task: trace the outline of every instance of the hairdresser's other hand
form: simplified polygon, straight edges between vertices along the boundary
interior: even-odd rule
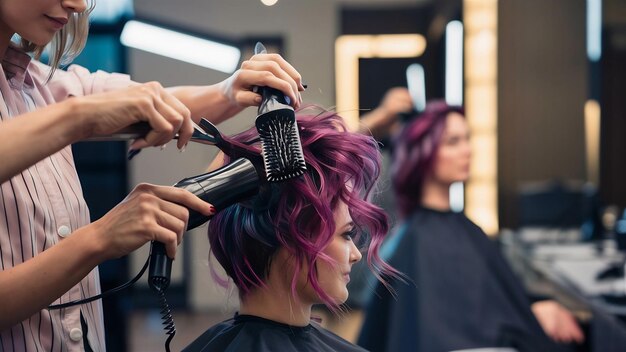
[[[164,89],[159,82],[150,82],[143,84],[138,84],[124,89],[81,97],[73,98],[76,110],[85,120],[88,136],[108,135],[134,123],[142,121],[148,122],[151,128],[145,137],[136,140],[131,144],[131,149],[138,149],[150,146],[163,145],[172,139],[179,132],[178,149],[182,148],[189,140],[193,131],[189,109],[175,97]]]
[[[102,251],[105,260],[123,256],[135,250],[150,241],[154,240],[165,243],[167,254],[170,258],[174,258],[177,246],[180,242],[187,226],[189,214],[187,207],[208,216],[214,214],[214,208],[210,205],[186,190],[174,187],[139,184],[123,201],[97,221],[88,226],[98,235],[97,239],[102,247]]]
[[[286,94],[290,99],[294,108],[298,108],[302,102],[302,98],[300,92],[305,90],[303,85],[301,76],[298,71],[278,54],[273,54],[257,54],[242,63],[241,67],[230,77],[219,84],[221,91],[229,100],[232,105],[242,109],[249,106],[258,106],[261,101],[261,96],[253,91],[253,87],[258,86],[268,86],[279,90]]]
[[[364,115],[361,120],[361,132],[370,132],[376,139],[381,139],[393,133],[399,126],[399,117],[401,113],[410,112],[413,108],[413,102],[407,89],[403,87],[395,87],[388,90],[378,107],[370,112]]]
[[[388,90],[383,99],[379,107],[381,109],[383,109],[390,119],[396,119],[399,114],[408,112],[412,110],[414,105],[409,93],[408,89],[401,87],[395,87]]]
[[[545,333],[555,341],[562,343],[570,343],[574,342],[579,344],[583,342],[585,338],[581,329],[573,315],[565,308],[557,302],[552,300],[546,300],[534,303],[531,307],[534,314],[539,322]]]

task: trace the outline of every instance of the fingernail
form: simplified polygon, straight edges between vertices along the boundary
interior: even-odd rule
[[[254,99],[255,103],[259,103],[260,104],[262,100],[262,97],[260,96],[256,96]]]
[[[131,160],[132,159],[142,150],[140,149],[134,149],[132,148],[128,150],[127,155],[127,160]]]
[[[216,208],[214,206],[210,206],[210,212],[211,214],[215,214],[216,212]]]
[[[160,146],[160,150],[163,151],[166,147],[168,145],[164,144]]]
[[[184,144],[179,150],[179,153],[181,153],[185,152],[187,144],[188,143]]]
[[[301,83],[302,87],[305,89],[309,88],[308,87],[308,85],[303,83]]]

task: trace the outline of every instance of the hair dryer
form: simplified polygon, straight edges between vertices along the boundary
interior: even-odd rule
[[[183,179],[173,186],[185,189],[207,202],[213,204],[218,210],[249,198],[258,192],[261,181],[256,169],[251,161],[244,158],[240,158],[217,170],[200,175]],[[152,244],[148,282],[151,288],[156,291],[166,290],[169,285],[172,261],[167,257],[164,244],[155,240]],[[209,217],[191,210],[186,230],[194,229],[208,221]]]
[[[294,111],[288,104],[288,99],[282,92],[266,87],[259,87],[258,91],[262,98],[255,124],[262,144],[262,153],[259,155],[230,143],[225,140],[215,126],[206,120],[201,120],[199,126],[195,126],[194,134],[201,143],[215,145],[235,161],[215,171],[181,180],[173,186],[186,189],[200,198],[214,205],[218,210],[246,199],[256,194],[263,183],[284,181],[301,175],[307,170]],[[150,255],[148,284],[159,295],[162,307],[162,316],[168,337],[165,344],[167,352],[169,350],[169,344],[176,332],[175,326],[165,296],[165,291],[169,286],[172,262],[166,253],[164,243],[153,241]],[[210,218],[189,208],[188,231],[207,222]]]

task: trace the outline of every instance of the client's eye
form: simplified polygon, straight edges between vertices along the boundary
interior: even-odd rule
[[[354,227],[349,230],[343,233],[342,236],[347,240],[351,240],[357,235],[357,231],[355,227]]]

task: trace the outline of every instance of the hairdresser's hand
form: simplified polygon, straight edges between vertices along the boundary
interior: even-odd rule
[[[257,54],[242,63],[241,68],[235,72],[232,76],[219,84],[221,91],[229,100],[232,105],[240,108],[244,108],[250,106],[258,106],[261,101],[261,96],[251,90],[256,86],[268,86],[279,90],[286,94],[291,100],[293,108],[298,108],[302,102],[302,98],[300,92],[305,90],[303,85],[301,76],[294,67],[277,54]]]
[[[556,341],[562,343],[570,343],[574,342],[579,344],[583,342],[585,338],[581,329],[573,315],[564,307],[555,301],[551,300],[547,300],[534,303],[531,307],[533,312],[546,334]]]
[[[401,87],[396,87],[387,91],[379,107],[377,107],[381,109],[385,112],[389,119],[396,119],[399,114],[408,112],[413,109],[414,103],[411,98],[408,89]]]
[[[169,257],[174,259],[177,246],[180,242],[186,229],[189,215],[188,207],[208,216],[214,214],[214,208],[210,205],[186,190],[179,188],[146,184],[140,184],[118,205],[100,219],[90,225],[100,237],[105,259],[111,259],[126,255],[150,241],[154,240],[164,243]]]
[[[118,131],[131,124],[142,121],[148,122],[152,129],[145,137],[135,140],[130,149],[138,149],[150,146],[164,145],[179,132],[178,148],[182,148],[189,140],[193,131],[189,109],[170,93],[165,90],[157,81],[143,84],[138,84],[125,89],[110,92],[79,97],[72,99],[75,110],[85,123],[87,136],[107,135]]]
[[[413,102],[407,89],[403,87],[395,87],[387,91],[380,105],[369,113],[364,115],[361,119],[361,131],[371,133],[375,138],[380,139],[384,138],[389,135],[394,133],[399,127],[399,117],[401,113],[410,112],[413,108]]]

